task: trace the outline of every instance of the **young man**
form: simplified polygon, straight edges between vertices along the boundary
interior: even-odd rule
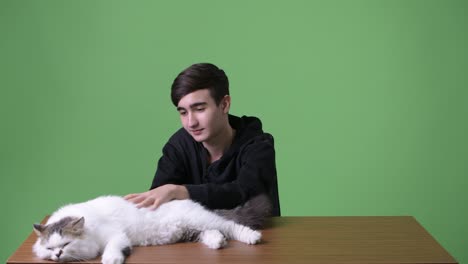
[[[272,215],[279,217],[280,213],[273,137],[269,134],[263,132],[260,120],[255,117],[237,117],[229,114],[231,102],[228,79],[223,70],[210,63],[201,63],[192,65],[180,73],[173,82],[171,92],[172,101],[179,113],[183,127],[172,136],[164,147],[150,190],[146,192],[135,194],[130,194],[124,197],[140,207],[147,207],[154,209],[164,203],[174,199],[192,199],[211,209],[224,209],[233,208],[242,204],[255,195],[262,193],[267,193],[272,201],[273,207]]]

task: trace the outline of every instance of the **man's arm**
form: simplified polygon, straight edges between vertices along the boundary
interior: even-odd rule
[[[140,193],[129,194],[123,197],[127,200],[136,204],[138,208],[145,207],[154,210],[162,204],[175,199],[181,200],[190,198],[186,187],[180,184],[184,183],[183,175],[185,175],[181,160],[175,147],[172,144],[168,143],[163,147],[163,156],[159,159],[158,164],[157,172],[152,184],[151,190]]]

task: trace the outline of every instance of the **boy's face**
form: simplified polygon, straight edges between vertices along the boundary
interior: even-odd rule
[[[229,110],[230,100],[229,96],[224,97],[218,106],[217,106],[208,89],[201,89],[186,95],[182,97],[178,104],[177,109],[179,112],[182,124],[186,131],[198,142],[205,142],[209,143],[221,136],[221,134],[226,125],[226,115]]]

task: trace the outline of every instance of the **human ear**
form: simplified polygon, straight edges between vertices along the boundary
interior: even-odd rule
[[[231,103],[231,99],[230,95],[225,95],[222,100],[221,102],[221,106],[224,113],[227,114],[229,111]]]

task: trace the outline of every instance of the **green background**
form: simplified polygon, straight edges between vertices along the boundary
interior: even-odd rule
[[[468,262],[467,240],[468,234],[467,190],[468,156],[468,1],[234,1],[230,3],[213,1],[0,1],[0,114],[1,236],[0,261],[5,261],[32,230],[32,225],[64,203],[81,201],[105,194],[123,194],[144,191],[149,187],[163,144],[180,125],[177,112],[171,104],[169,94],[171,82],[181,70],[195,62],[212,62],[224,69],[231,80],[232,114],[259,116],[264,124],[264,129],[275,136],[282,213],[287,216],[412,215],[461,263]]]

